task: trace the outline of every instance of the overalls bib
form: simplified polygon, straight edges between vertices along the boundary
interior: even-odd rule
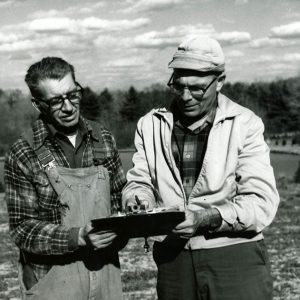
[[[122,299],[122,291],[118,253],[116,248],[110,247],[94,251],[93,247],[80,247],[80,249],[68,254],[45,257],[45,261],[53,265],[49,272],[30,289],[26,290],[21,279],[21,288],[24,300],[86,300],[90,299],[105,300],[118,300]],[[58,166],[50,167],[45,169],[50,182],[56,192],[63,207],[62,218],[62,225],[69,227],[83,227],[92,219],[111,215],[109,175],[107,169],[101,165],[84,168],[72,169]]]

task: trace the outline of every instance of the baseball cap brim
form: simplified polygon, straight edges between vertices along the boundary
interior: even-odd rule
[[[220,64],[219,62],[215,63],[212,61],[199,60],[198,58],[188,57],[186,56],[182,57],[178,56],[174,56],[173,60],[169,63],[168,67],[170,68],[187,69],[195,70],[201,72],[211,72],[209,71],[223,72],[225,69],[225,65],[224,63]]]

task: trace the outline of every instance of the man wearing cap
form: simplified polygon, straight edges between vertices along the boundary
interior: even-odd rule
[[[270,164],[269,151],[263,136],[264,127],[261,119],[248,109],[233,102],[220,92],[225,79],[225,62],[223,52],[218,42],[214,39],[197,37],[181,43],[168,66],[174,70],[168,84],[175,96],[170,109],[154,109],[139,120],[135,136],[136,151],[133,157],[134,166],[127,174],[127,184],[123,191],[123,206],[133,205],[136,196],[149,207],[178,207],[185,211],[186,220],[175,227],[172,233],[167,236],[154,237],[153,256],[158,268],[157,291],[159,299],[238,299],[272,299],[272,283],[267,252],[263,238],[262,230],[272,222],[278,206],[279,200],[272,168]]]

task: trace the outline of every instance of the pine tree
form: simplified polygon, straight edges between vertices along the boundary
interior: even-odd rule
[[[114,99],[112,95],[106,87],[100,94],[99,97],[99,102],[101,113],[101,123],[102,123],[110,128],[111,128],[112,122],[114,121],[112,117],[115,113],[114,103]]]
[[[134,87],[131,86],[128,91],[125,97],[125,100],[120,110],[120,116],[121,114],[123,120],[131,122],[133,121],[137,121],[140,116],[141,118],[142,113],[141,112],[142,110],[141,105],[141,101],[137,92]]]
[[[279,82],[274,82],[270,83],[269,90],[269,97],[267,100],[268,105],[266,117],[268,120],[268,132],[275,133],[283,132],[287,131],[288,125],[289,125],[289,121],[287,117],[290,115],[290,109],[287,101],[286,100],[288,93],[286,86],[281,81],[277,81]]]
[[[81,103],[81,109],[82,115],[88,119],[93,120],[98,120],[100,116],[101,111],[100,108],[99,100],[99,96],[88,87],[86,87],[84,91],[83,96]]]
[[[100,98],[100,103],[101,111],[108,111],[112,109],[114,100],[112,95],[106,87],[100,94],[99,100]]]

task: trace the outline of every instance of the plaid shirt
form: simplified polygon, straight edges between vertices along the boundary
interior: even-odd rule
[[[68,162],[61,148],[54,137],[50,133],[43,120],[40,117],[33,125],[33,150],[29,145],[27,141],[22,137],[14,143],[6,157],[5,166],[6,201],[9,215],[10,234],[18,247],[26,252],[41,255],[56,255],[68,253],[70,251],[68,245],[72,229],[61,226],[61,215],[60,204],[57,195],[52,187],[49,183],[47,176],[41,167],[34,150],[38,149],[43,144],[50,150],[59,166],[69,167]],[[98,140],[98,135],[102,136],[104,146],[105,156],[103,164],[108,170],[110,177],[112,211],[120,210],[121,198],[121,191],[125,183],[125,178],[115,141],[110,132],[105,129],[101,128],[101,132],[97,133],[93,132],[92,127],[82,117],[79,122],[87,127],[87,134],[85,135],[86,143],[82,158],[82,167],[88,167],[93,165],[93,155],[92,140]],[[47,273],[51,266],[47,265],[39,265],[31,264],[38,278],[40,278]]]
[[[175,122],[172,134],[172,150],[175,161],[177,166],[180,171],[182,181],[186,196],[187,200],[189,197],[201,170],[204,157],[206,151],[207,141],[214,117],[215,113],[216,112],[212,111],[203,123],[193,130],[190,129],[181,124],[179,120],[175,121]]]

